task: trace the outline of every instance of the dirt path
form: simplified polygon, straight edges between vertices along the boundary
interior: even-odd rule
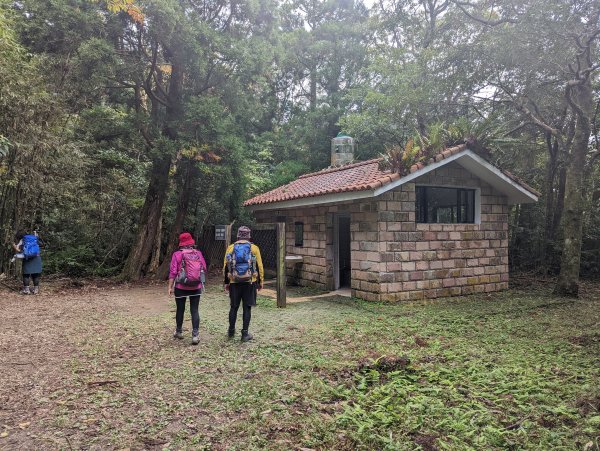
[[[91,343],[111,340],[110,334],[115,332],[112,323],[116,319],[157,321],[163,315],[174,311],[174,306],[165,293],[165,288],[163,284],[137,287],[119,286],[92,287],[77,290],[58,286],[46,287],[46,292],[38,296],[24,296],[5,290],[0,295],[0,426],[5,437],[0,443],[2,449],[33,449],[41,446],[51,448],[71,448],[76,444],[59,430],[52,431],[53,427],[70,425],[57,423],[57,417],[70,417],[60,412],[76,405],[71,403],[70,394],[114,385],[101,369],[84,366]],[[84,419],[82,423],[75,427],[79,428],[98,420]],[[123,352],[121,359],[133,355]]]
[[[38,296],[23,296],[4,290],[0,300],[0,373],[2,381],[0,391],[0,423],[6,436],[0,445],[4,449],[30,449],[46,446],[50,448],[69,446],[68,440],[60,439],[61,434],[49,435],[46,429],[55,418],[58,410],[69,402],[64,395],[72,391],[77,384],[71,363],[83,353],[77,345],[82,336],[90,340],[102,340],[102,333],[110,328],[101,320],[119,312],[126,315],[151,316],[167,312],[173,307],[165,299],[163,287],[153,286],[148,287],[126,288],[110,286],[81,290],[65,289],[50,286],[50,293],[44,293]]]
[[[161,449],[172,440],[217,448],[230,428],[244,430],[239,423],[255,413],[238,408],[237,395],[242,401],[246,395],[238,390],[252,382],[259,370],[255,362],[261,346],[271,340],[295,340],[305,328],[291,316],[273,308],[254,315],[252,327],[258,340],[241,346],[238,339],[229,342],[225,338],[228,299],[215,284],[201,303],[201,346],[190,347],[189,316],[184,324],[185,340],[175,341],[171,336],[174,325],[174,304],[167,294],[165,284],[86,286],[75,289],[54,284],[38,296],[22,296],[4,289],[0,298],[0,434],[0,449],[103,449],[115,447],[138,449]],[[319,312],[308,307],[302,316],[308,321]],[[207,408],[221,402],[224,396],[231,397],[226,407]],[[198,434],[196,441],[188,442],[181,431]],[[310,301],[305,292],[291,293],[300,301]],[[263,298],[263,303],[275,305],[275,301]],[[174,381],[175,374],[183,379]]]
[[[42,449],[85,450],[221,450],[382,449],[394,433],[393,449],[409,450],[437,440],[454,449],[480,448],[481,425],[469,420],[484,415],[490,431],[505,430],[506,441],[493,434],[486,438],[486,449],[543,449],[590,449],[587,443],[597,443],[598,385],[599,325],[596,290],[575,303],[553,297],[543,290],[391,305],[364,302],[290,286],[287,309],[277,309],[274,299],[260,296],[250,326],[256,340],[246,344],[226,338],[229,301],[216,279],[201,300],[201,344],[192,347],[189,315],[184,322],[185,340],[174,340],[174,303],[166,294],[165,284],[113,285],[105,281],[77,283],[77,288],[65,280],[45,284],[41,296],[22,296],[8,290],[0,291],[0,450]],[[531,417],[526,434],[506,427]],[[376,362],[405,362],[400,365],[371,370]],[[419,416],[430,419],[417,430],[411,420]],[[404,392],[423,400],[419,405],[405,401]],[[562,416],[563,420],[546,421],[549,409]],[[498,393],[519,393],[519,403],[512,397],[498,397]],[[457,425],[446,422],[451,417],[465,420]],[[478,394],[465,403],[464,393]]]

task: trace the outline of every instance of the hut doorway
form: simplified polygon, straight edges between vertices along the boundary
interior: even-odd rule
[[[350,215],[345,214],[341,214],[335,216],[334,250],[335,248],[334,259],[334,269],[335,289],[346,288],[351,288],[351,244],[350,221]]]

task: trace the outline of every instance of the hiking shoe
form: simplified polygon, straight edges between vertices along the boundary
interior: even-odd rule
[[[184,337],[183,332],[180,330],[176,330],[173,335],[173,337],[179,339],[183,339]]]
[[[253,336],[246,331],[242,331],[241,341],[243,342],[247,342],[253,339]]]
[[[197,345],[199,342],[199,335],[198,330],[194,330],[192,333],[192,345]]]
[[[36,295],[40,294],[39,293],[39,287],[35,286],[34,286],[31,292],[31,294]]]
[[[29,286],[25,287],[23,287],[20,293],[24,295],[28,295],[31,294]]]
[[[228,338],[233,338],[235,335],[235,329],[230,329],[232,328],[228,329],[228,333],[227,334]]]

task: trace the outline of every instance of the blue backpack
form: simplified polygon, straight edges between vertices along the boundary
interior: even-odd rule
[[[24,235],[22,239],[23,243],[23,252],[25,259],[30,259],[36,257],[40,255],[40,249],[37,236],[33,235]]]
[[[251,251],[251,244],[246,241],[234,243],[232,252],[226,256],[229,266],[229,270],[232,281],[237,283],[244,282],[251,282],[254,270],[253,265],[253,257]]]

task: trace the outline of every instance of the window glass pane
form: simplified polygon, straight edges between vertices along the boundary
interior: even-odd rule
[[[474,223],[474,196],[475,190],[455,188],[429,187],[417,187],[416,206],[416,214],[417,222],[424,223]]]
[[[425,187],[416,187],[416,219],[418,223],[428,223],[427,214],[427,198],[426,196],[427,192]]]
[[[301,222],[296,222],[295,225],[295,246],[303,246],[303,223]]]
[[[447,188],[434,188],[432,187],[427,189],[428,193],[427,214],[430,222],[441,223],[453,223],[457,222],[457,203],[456,190]]]
[[[461,196],[461,218],[460,222],[467,223],[474,223],[474,190],[460,190]]]

